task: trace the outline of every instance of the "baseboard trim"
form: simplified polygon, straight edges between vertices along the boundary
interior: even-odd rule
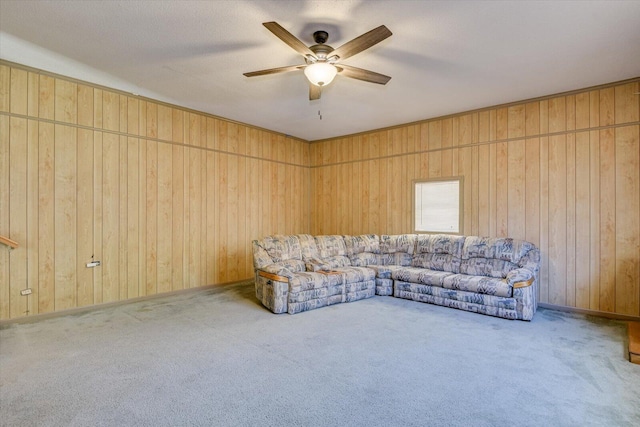
[[[556,305],[545,303],[538,303],[538,307],[559,311],[566,312],[589,315],[605,318],[617,320],[632,321],[640,321],[640,316],[636,316],[607,312],[586,309]]]
[[[245,284],[253,283],[254,278],[244,280],[184,289],[129,299],[124,300],[98,304],[53,312],[31,315],[13,319],[0,320],[0,330],[14,324],[23,324],[32,323],[40,321],[64,316],[81,314],[97,310],[125,305],[138,302],[154,300],[161,298],[200,292],[212,289],[222,291],[227,287],[233,285],[247,283]]]

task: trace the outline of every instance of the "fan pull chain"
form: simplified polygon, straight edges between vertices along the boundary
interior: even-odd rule
[[[318,115],[320,120],[322,120],[322,116],[320,110],[318,110]]]

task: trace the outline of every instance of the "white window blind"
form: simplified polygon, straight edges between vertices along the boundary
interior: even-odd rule
[[[414,181],[414,224],[416,232],[461,233],[462,205],[461,195],[462,177],[455,178],[418,181]]]

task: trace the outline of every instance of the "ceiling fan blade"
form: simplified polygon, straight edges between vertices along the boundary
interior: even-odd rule
[[[306,45],[293,35],[284,28],[275,22],[267,22],[262,24],[275,35],[292,48],[297,52],[304,56],[310,55],[315,58],[317,56]]]
[[[289,72],[298,70],[302,69],[306,67],[306,65],[295,65],[293,66],[288,66],[269,69],[262,70],[251,72],[243,73],[246,77],[250,77],[266,75],[280,73]]]
[[[309,100],[315,100],[320,99],[321,95],[321,87],[313,84],[309,82]]]
[[[361,52],[371,47],[392,35],[391,31],[386,26],[382,25],[344,44],[331,52],[331,56],[336,55],[342,60]]]
[[[378,73],[367,70],[354,67],[343,64],[337,64],[338,71],[339,75],[364,81],[384,85],[391,79],[391,77]]]

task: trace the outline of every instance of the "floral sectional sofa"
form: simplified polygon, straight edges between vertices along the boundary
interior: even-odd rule
[[[274,313],[295,313],[339,303],[354,301],[379,295],[391,296],[446,306],[509,319],[531,320],[538,306],[536,301],[540,255],[539,249],[529,242],[508,238],[422,234],[341,236],[337,235],[316,236],[304,235],[276,235],[253,241],[256,297]]]

